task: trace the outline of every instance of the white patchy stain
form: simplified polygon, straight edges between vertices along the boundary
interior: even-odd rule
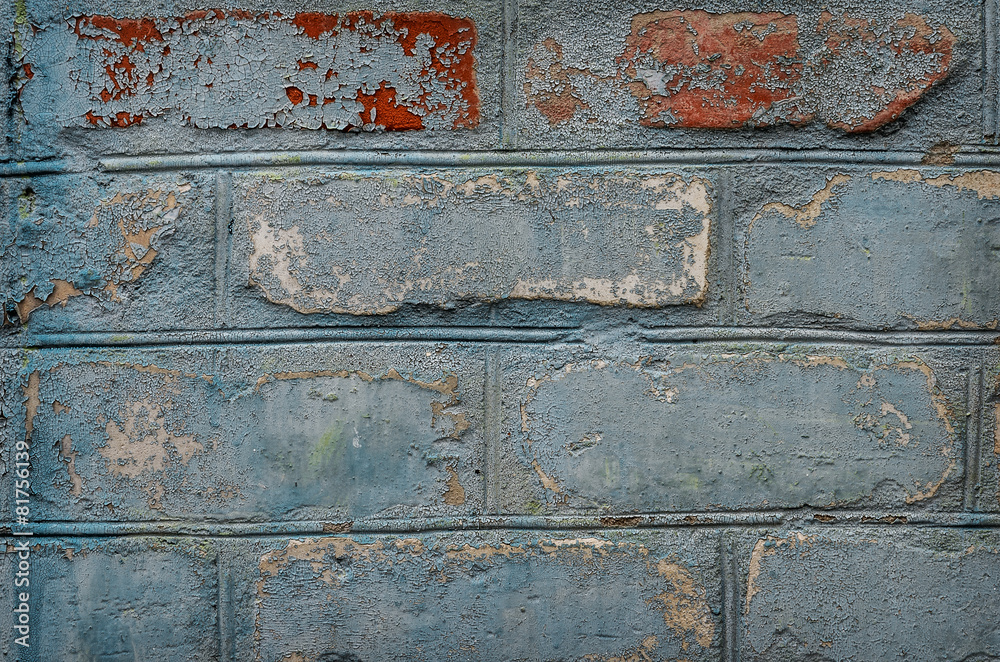
[[[944,174],[934,177],[925,177],[920,171],[912,169],[899,169],[891,171],[879,171],[871,173],[871,178],[876,181],[881,180],[903,183],[920,183],[935,187],[953,187],[961,191],[969,190],[976,193],[979,199],[1000,199],[1000,172],[985,170],[974,171],[954,175]]]
[[[586,171],[557,174],[526,171],[480,174],[469,177],[439,174],[374,177],[358,175],[320,175],[283,180],[248,178],[239,215],[249,230],[249,284],[259,287],[268,300],[304,313],[386,314],[406,303],[445,304],[462,300],[536,299],[585,302],[602,305],[648,307],[703,303],[707,291],[712,219],[710,183],[700,177],[683,178],[674,174],[591,174]]]
[[[836,174],[829,179],[823,188],[813,195],[809,202],[797,207],[780,202],[772,202],[764,205],[751,222],[750,229],[752,229],[754,223],[765,213],[773,211],[793,220],[802,228],[809,228],[814,226],[822,210],[822,205],[830,200],[834,195],[834,188],[850,182],[851,176],[842,174]]]

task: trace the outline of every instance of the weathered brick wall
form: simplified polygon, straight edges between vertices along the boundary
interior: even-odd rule
[[[668,3],[499,0],[199,4],[18,0],[2,8],[7,137],[0,148],[0,300],[0,427],[4,556],[0,648],[8,660],[342,660],[1000,660],[1000,108],[997,0],[845,3],[733,2]]]

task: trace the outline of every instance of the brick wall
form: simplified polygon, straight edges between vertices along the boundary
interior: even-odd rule
[[[855,3],[711,2],[688,6],[638,2],[371,0],[365,3],[205,5],[18,0],[2,9],[7,110],[0,165],[0,300],[0,427],[4,556],[0,652],[14,660],[191,660],[312,662],[342,660],[990,660],[1000,658],[1000,150],[1000,11],[995,0]]]

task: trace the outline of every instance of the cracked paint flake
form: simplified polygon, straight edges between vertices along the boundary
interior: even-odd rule
[[[603,121],[588,88],[599,89],[625,106],[624,97],[630,94],[640,105],[640,126],[717,129],[806,123],[817,120],[850,133],[870,132],[892,121],[948,74],[956,37],[945,25],[932,25],[925,17],[908,12],[895,19],[823,12],[815,19],[815,36],[800,34],[799,16],[774,12],[713,13],[701,9],[647,12],[633,16],[623,52],[616,58],[616,73],[605,75],[594,73],[598,63],[567,62],[562,44],[548,36],[533,47],[526,61],[523,89],[527,105],[538,110],[552,126],[572,121],[591,123]]]
[[[393,178],[315,173],[286,180],[248,177],[237,214],[247,223],[249,283],[261,289],[268,300],[307,314],[324,312],[373,315],[391,313],[405,303],[446,304],[461,300],[524,299],[578,301],[611,306],[658,307],[682,304],[702,304],[707,293],[713,192],[707,179],[664,173],[594,173],[582,170],[565,172],[521,171],[474,173],[405,174]]]
[[[542,378],[529,378],[518,400],[518,427],[522,430],[521,459],[550,505],[578,508],[612,508],[614,512],[696,509],[706,507],[783,507],[844,505],[871,498],[887,480],[897,486],[893,502],[911,504],[933,498],[958,468],[957,434],[953,409],[928,365],[914,356],[857,368],[839,355],[759,352],[747,354],[716,354],[695,363],[671,359],[634,363],[611,363],[601,360],[571,364]],[[626,411],[646,423],[641,433],[602,411]],[[796,395],[797,389],[811,394],[811,401]],[[711,448],[712,461],[705,465],[706,448]],[[741,430],[735,439],[730,430]]]
[[[181,17],[119,18],[101,15],[74,16],[62,24],[20,27],[20,100],[29,123],[43,104],[62,126],[128,127],[162,115],[199,128],[237,128],[286,127],[362,131],[473,128],[479,123],[479,99],[475,69],[476,28],[472,20],[433,12],[391,12],[379,15],[367,10],[335,14],[307,12],[290,15],[217,10],[195,11]],[[39,79],[59,86],[64,93],[48,99]]]
[[[19,198],[19,221],[13,241],[0,253],[0,280],[7,300],[13,302],[17,320],[26,323],[32,312],[43,306],[67,305],[72,298],[86,295],[108,303],[121,302],[120,289],[139,280],[153,265],[166,240],[178,228],[178,219],[185,205],[185,195],[191,188],[189,184],[180,184],[171,188],[150,189],[139,192],[123,191],[99,202],[90,217],[85,219],[68,217],[61,210],[37,205],[35,193],[28,188]],[[14,319],[6,318],[5,323],[13,323]]]
[[[466,637],[477,638],[480,628],[492,629],[497,619],[504,620],[510,596],[522,587],[505,569],[509,567],[530,572],[537,585],[531,593],[546,592],[548,582],[555,581],[561,594],[583,581],[584,597],[592,594],[591,586],[598,577],[609,575],[629,583],[621,598],[625,603],[612,611],[637,609],[635,620],[628,621],[631,636],[615,636],[616,648],[638,635],[629,648],[642,652],[674,650],[695,656],[713,647],[718,622],[710,607],[708,593],[698,570],[674,555],[662,556],[643,544],[627,540],[615,541],[597,537],[545,538],[516,543],[422,538],[376,538],[370,542],[347,538],[299,539],[260,556],[255,622],[259,659],[294,655],[311,661],[320,652],[315,641],[306,649],[289,633],[298,630],[276,605],[291,592],[309,595],[318,600],[316,617],[326,622],[330,618],[345,627],[358,613],[345,605],[363,601],[365,618],[380,619],[389,613],[385,609],[409,611],[414,599],[409,591],[425,585],[429,577],[437,578],[435,615],[440,619],[454,611]],[[608,642],[590,634],[579,653],[561,648],[561,653],[587,660],[625,660],[620,654],[587,652],[587,648],[608,648]],[[418,611],[404,618],[402,638],[418,636],[421,619]],[[295,650],[289,654],[271,634],[281,631]],[[426,648],[423,654],[454,652],[455,642],[446,642],[446,649]],[[393,645],[378,638],[367,638],[365,648]],[[606,615],[593,617],[611,623],[620,616]],[[533,605],[513,612],[522,615],[540,606]],[[483,603],[478,593],[491,593]],[[504,630],[518,627],[509,621]],[[659,622],[643,614],[652,612]],[[420,610],[420,598],[414,606]]]

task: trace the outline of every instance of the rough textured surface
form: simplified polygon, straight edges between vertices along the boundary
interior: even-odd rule
[[[351,0],[308,7],[299,0],[242,0],[238,6],[116,0],[15,0],[0,4],[4,114],[0,156],[0,530],[0,658],[20,661],[353,662],[390,659],[606,662],[1000,660],[997,581],[1000,486],[1000,0],[904,0],[894,3],[612,0]]]
[[[605,354],[547,352],[516,360],[506,374],[505,437],[524,491],[507,490],[509,509],[522,512],[555,511],[643,512],[757,508],[832,507],[854,505],[954,504],[954,488],[962,473],[960,455],[965,381],[931,368],[956,358],[932,351],[861,352],[852,347],[702,345],[681,349],[641,348],[633,359]]]
[[[0,647],[6,659],[37,660],[84,660],[97,659],[119,662],[135,660],[206,660],[218,658],[218,629],[215,606],[218,594],[216,555],[209,541],[139,537],[130,539],[58,538],[31,542],[31,586],[19,588],[37,596],[31,621],[33,647],[25,651],[6,636]],[[17,537],[4,539],[3,567],[5,586],[13,587],[13,571],[18,554],[15,548]],[[13,632],[11,613],[14,591],[6,592],[2,619],[5,633]]]
[[[664,172],[524,171],[403,172],[381,177],[307,171],[294,177],[252,175],[236,181],[237,255],[246,255],[249,281],[270,301],[304,313],[386,314],[406,303],[446,305],[461,300],[540,299],[578,301],[606,305],[649,307],[703,302],[708,284],[707,271],[712,212],[712,189],[707,179]]]
[[[259,556],[253,655],[245,654],[245,659],[316,661],[352,654],[363,660],[402,657],[413,660],[544,659],[602,660],[629,659],[717,660],[720,631],[716,613],[720,605],[718,565],[700,549],[711,548],[712,533],[599,533],[583,531],[572,534],[536,535],[527,532],[429,536],[291,539]],[[312,614],[307,622],[300,617],[303,607]]]
[[[743,631],[742,659],[752,660],[890,660],[905,659],[990,660],[1000,656],[1000,629],[995,616],[1000,607],[1000,592],[996,580],[1000,542],[993,531],[923,530],[905,533],[785,531],[748,539],[741,548]]]
[[[31,423],[35,447],[36,519],[140,520],[162,518],[321,519],[342,521],[353,517],[471,513],[482,506],[481,439],[482,358],[463,348],[323,345],[309,348],[275,347],[214,355],[215,351],[106,352],[47,352],[31,357],[21,371],[20,386],[26,406],[13,419]]]
[[[433,12],[394,13],[350,12],[343,15],[304,11],[291,15],[217,10],[195,11],[181,17],[151,17],[120,19],[104,15],[76,16],[66,23],[40,27],[24,24],[18,28],[19,102],[27,117],[50,111],[62,126],[126,127],[167,113],[198,128],[255,128],[266,126],[339,129],[392,130],[474,127],[479,123],[479,100],[474,68],[475,26],[471,21]]]
[[[971,3],[960,10],[952,3],[887,4],[816,6],[704,2],[688,9],[673,9],[652,2],[618,3],[609,1],[590,4],[585,15],[572,3],[521,2],[517,71],[520,128],[518,146],[613,145],[766,145],[799,146],[860,144],[838,135],[872,132],[922,108],[922,114],[893,136],[872,136],[861,145],[922,144],[934,135],[959,141],[964,129],[953,114],[930,120],[938,103],[921,101],[943,83],[952,113],[979,112],[953,93],[963,85],[965,58],[978,63],[976,16],[980,6]],[[695,130],[789,125],[797,127],[810,123],[819,125],[807,132],[791,129],[768,133],[706,133]],[[967,79],[972,98],[979,84]]]
[[[808,169],[793,181],[778,169],[761,169],[748,184],[749,193],[741,203],[742,318],[751,323],[774,324],[797,318],[831,324],[871,328],[952,329],[997,329],[1000,315],[1000,173],[989,170],[956,171],[904,168],[878,169]]]
[[[176,174],[147,177],[37,177],[26,180],[7,179],[0,183],[8,223],[0,225],[0,289],[4,307],[3,325],[31,323],[34,330],[198,328],[212,323],[214,222],[212,218],[212,182],[202,174]],[[152,305],[158,315],[146,315]]]

